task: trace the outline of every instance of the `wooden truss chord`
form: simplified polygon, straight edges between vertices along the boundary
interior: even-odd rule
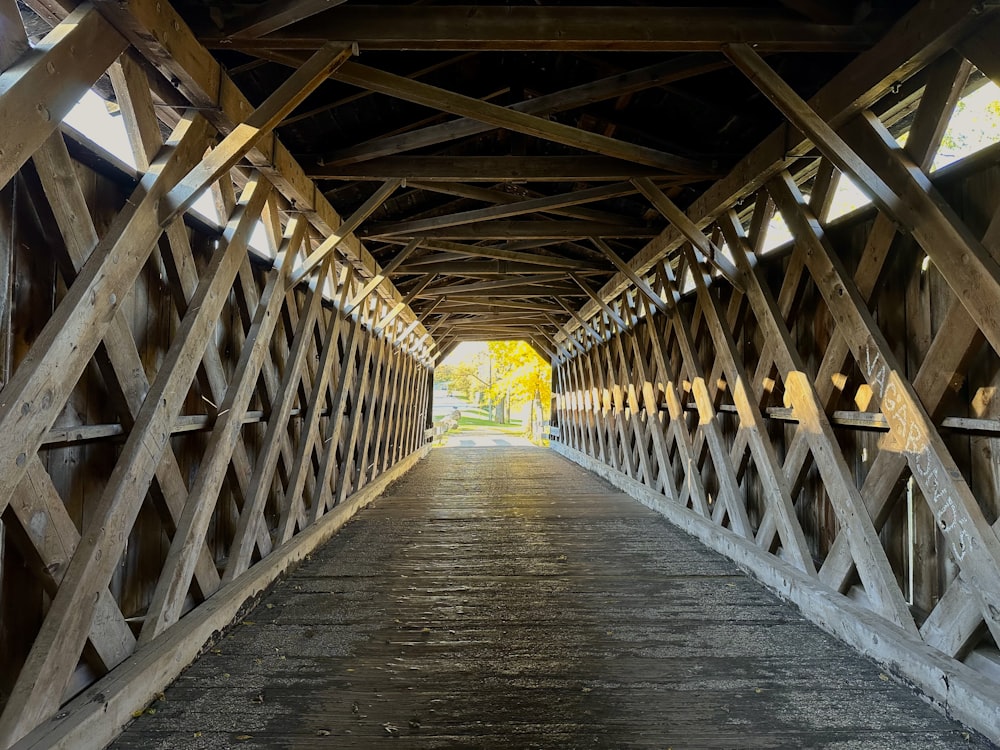
[[[310,48],[320,39],[347,38],[357,40],[362,50],[407,50],[634,51],[718,51],[724,43],[745,42],[773,51],[855,51],[869,46],[877,34],[872,26],[824,25],[804,21],[779,12],[769,13],[755,10],[618,7],[610,15],[604,8],[570,7],[414,7],[346,6],[253,43],[245,42],[242,48]]]
[[[537,182],[622,181],[637,175],[659,178],[672,176],[661,168],[638,165],[622,159],[599,156],[545,156],[531,157],[509,156],[394,156],[375,159],[357,164],[316,164],[306,169],[309,177],[319,180],[326,179],[357,181],[382,181],[391,179],[429,181],[452,183],[477,182],[491,183],[533,181]]]

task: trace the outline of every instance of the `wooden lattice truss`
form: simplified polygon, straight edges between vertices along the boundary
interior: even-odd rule
[[[54,715],[68,696],[121,664],[114,677],[139,694],[195,655],[207,636],[228,622],[242,603],[343,522],[363,487],[382,487],[423,446],[429,363],[425,333],[385,277],[370,271],[371,262],[329,206],[309,193],[307,181],[271,133],[276,123],[351,53],[350,46],[327,45],[259,107],[253,110],[231,85],[212,95],[225,98],[210,122],[197,108],[177,111],[155,108],[148,80],[126,40],[96,8],[82,4],[29,52],[15,3],[4,1],[2,101],[2,183],[18,178],[43,219],[59,230],[54,252],[66,291],[3,387],[2,427],[5,461],[0,499],[6,538],[17,542],[51,600],[31,649],[9,677],[16,677],[0,720],[0,744],[8,746]],[[82,176],[58,127],[67,110],[108,69],[123,111],[140,178],[119,212],[100,230],[95,224]],[[110,473],[80,532],[43,460],[47,446],[97,439],[119,435]],[[170,544],[136,634],[110,587],[143,508],[152,508]],[[176,311],[176,328],[152,369],[134,335],[127,298],[147,270],[163,280]],[[94,366],[101,373],[119,423],[60,430],[53,427],[64,406]],[[227,223],[208,258],[194,252],[182,214],[205,188],[212,188]],[[274,268],[256,271],[247,249],[252,232],[262,221],[274,251]],[[185,434],[204,433],[196,470],[183,469],[174,452]],[[216,342],[219,321],[235,317],[239,356],[231,357]],[[121,726],[128,706],[106,705]],[[256,423],[263,428],[250,445],[244,429]],[[201,415],[190,413],[192,397],[209,406]],[[199,69],[217,88],[220,71]],[[173,126],[164,142],[158,113]],[[233,168],[246,156],[260,169]],[[221,545],[217,537],[222,521],[228,530]],[[194,607],[198,613],[171,627]]]
[[[812,105],[801,100],[749,48],[733,47],[727,52],[823,156],[812,168],[808,200],[780,160],[759,175],[764,186],[740,192],[747,209],[742,221],[735,201],[699,214],[706,201],[684,214],[646,178],[635,184],[673,225],[652,263],[630,264],[631,284],[616,302],[597,299],[560,341],[558,432],[564,451],[594,468],[605,465],[622,484],[757,572],[826,626],[880,659],[892,662],[932,696],[993,737],[1000,731],[997,671],[972,671],[959,662],[984,641],[992,654],[1000,634],[1000,548],[995,491],[972,492],[969,462],[942,428],[985,429],[996,435],[997,422],[945,418],[941,408],[977,360],[995,363],[1000,349],[1000,191],[987,192],[986,232],[970,230],[927,176],[971,64],[958,52],[947,52],[932,65],[905,147],[900,148],[877,116],[864,107],[824,120],[822,94]],[[941,274],[945,303],[906,362],[898,355],[900,333],[876,319],[896,320],[881,308],[905,282],[885,273],[894,252],[911,254],[896,265]],[[863,241],[838,248],[825,227],[836,178],[846,173],[872,196],[878,208]],[[918,499],[909,528],[926,550],[942,540],[940,559],[917,560],[912,584],[889,561],[886,523],[906,500],[908,479]],[[766,228],[777,210],[794,236],[785,265],[760,257]],[[984,72],[999,73],[995,29],[991,27],[961,48]],[[824,508],[834,511],[826,536],[803,524]],[[878,429],[861,452],[843,429]],[[837,594],[847,594],[879,617],[873,621]],[[862,411],[843,411],[844,394],[853,395]],[[826,329],[821,348],[802,331]],[[996,476],[995,459],[986,463],[986,474]],[[809,472],[822,481],[818,494]]]

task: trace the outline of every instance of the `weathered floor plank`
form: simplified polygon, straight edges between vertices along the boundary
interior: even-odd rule
[[[899,748],[990,747],[881,674],[878,668],[808,622],[726,561],[609,485],[551,452],[535,448],[437,449],[272,593],[236,628],[186,672],[115,744],[115,748],[311,748],[380,747],[391,741],[410,748],[646,747],[651,748]]]

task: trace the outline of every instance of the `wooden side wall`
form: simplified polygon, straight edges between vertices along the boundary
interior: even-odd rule
[[[924,238],[874,206],[833,223],[823,221],[822,178],[806,174],[802,195],[787,172],[746,200],[744,218],[729,210],[705,234],[736,259],[740,288],[719,275],[688,243],[671,260],[656,263],[647,278],[656,300],[631,287],[613,305],[626,327],[601,313],[589,321],[601,339],[579,330],[565,341],[555,373],[555,449],[597,471],[729,555],[802,607],[807,615],[887,664],[965,721],[996,738],[1000,676],[996,599],[997,527],[1000,510],[1000,400],[1000,356],[969,312],[979,305],[994,317],[993,298],[956,294],[941,258],[961,264],[966,248],[929,257]],[[931,194],[983,253],[1000,253],[1000,147],[996,146],[935,175]],[[776,209],[796,235],[791,244],[762,256],[763,227]],[[878,646],[880,637],[893,642],[894,650]]]
[[[424,454],[431,361],[418,323],[388,282],[379,284],[353,234],[333,235],[339,220],[319,194],[309,203],[295,200],[295,163],[256,169],[260,151],[281,151],[263,114],[288,104],[269,100],[259,109],[251,136],[208,122],[198,110],[154,106],[144,64],[122,36],[90,4],[82,4],[40,44],[15,60],[0,58],[0,183],[0,474],[0,746],[103,746],[144,703],[152,699],[253,596],[305,555]],[[63,115],[109,67],[139,169],[130,171],[58,129]],[[220,231],[184,213],[202,190],[211,190],[226,222]],[[307,91],[346,55],[332,46],[308,77],[292,80]],[[1,48],[24,31],[5,22],[17,8],[6,2]],[[250,237],[263,224],[269,248],[250,248]],[[231,89],[226,102],[249,112]]]

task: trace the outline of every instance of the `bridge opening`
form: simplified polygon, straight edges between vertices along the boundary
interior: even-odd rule
[[[468,340],[458,343],[436,366],[434,375],[433,414],[435,445],[473,447],[533,444],[547,446],[552,394],[552,367],[530,342],[512,339],[485,341]]]

